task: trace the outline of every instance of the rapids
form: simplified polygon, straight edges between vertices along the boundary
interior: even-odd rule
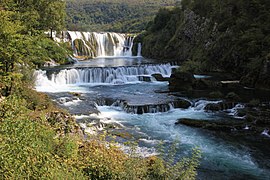
[[[63,107],[68,109],[71,113],[75,115],[82,127],[86,128],[87,123],[91,123],[89,119],[94,115],[88,112],[94,105],[100,113],[95,115],[95,118],[100,119],[104,122],[115,122],[121,124],[129,133],[133,134],[139,142],[141,148],[152,148],[161,141],[165,142],[165,146],[168,147],[175,141],[179,141],[177,149],[176,157],[181,157],[190,155],[192,148],[197,147],[202,150],[202,158],[200,167],[198,170],[198,179],[269,179],[269,169],[263,168],[259,163],[264,159],[256,159],[250,154],[251,150],[237,141],[227,141],[215,136],[207,131],[189,127],[182,125],[174,125],[179,118],[186,118],[210,120],[216,119],[231,118],[235,115],[233,109],[228,112],[221,112],[213,113],[204,111],[204,107],[209,103],[217,103],[220,101],[209,101],[202,98],[196,99],[181,97],[188,100],[192,105],[187,109],[175,108],[172,103],[180,98],[168,93],[168,82],[158,82],[150,75],[158,73],[165,77],[170,76],[174,66],[169,63],[163,64],[155,64],[150,62],[144,63],[145,59],[115,58],[100,58],[76,64],[73,66],[47,70],[39,70],[35,72],[36,80],[36,89],[47,93],[56,101],[62,101]],[[149,109],[141,114],[136,113],[139,110],[134,107],[128,107],[122,101],[138,106],[145,106]],[[67,101],[70,92],[77,92],[81,93],[82,98]],[[235,108],[241,108],[240,104]],[[144,81],[141,77],[145,77]],[[268,134],[268,131],[263,134]]]

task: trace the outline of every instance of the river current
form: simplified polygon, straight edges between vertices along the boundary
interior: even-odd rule
[[[168,91],[168,82],[158,82],[150,75],[155,74],[161,74],[165,77],[169,77],[174,66],[170,63],[166,63],[156,64],[156,61],[142,58],[129,58],[125,57],[119,58],[99,58],[77,63],[71,66],[59,67],[43,70],[36,71],[36,89],[48,94],[63,107],[69,110],[70,113],[74,115],[82,127],[87,129],[86,125],[91,117],[95,116],[103,121],[108,121],[118,123],[131,134],[133,134],[142,150],[141,153],[150,154],[156,151],[152,149],[162,141],[168,146],[174,142],[178,141],[176,157],[190,156],[193,148],[198,147],[202,152],[201,164],[198,170],[198,179],[270,179],[269,170],[264,168],[260,163],[261,159],[253,156],[250,149],[240,142],[236,140],[232,140],[224,139],[205,130],[175,124],[179,118],[188,118],[202,120],[206,120],[230,118],[234,118],[234,109],[224,112],[214,113],[203,111],[207,103],[214,103],[219,101],[210,101],[204,98],[176,97]],[[175,108],[173,102],[180,98],[190,101],[191,105],[188,109]],[[71,92],[81,93],[81,98],[75,99],[69,96]],[[101,113],[92,115],[92,110],[96,108]],[[122,103],[124,100],[128,105]]]

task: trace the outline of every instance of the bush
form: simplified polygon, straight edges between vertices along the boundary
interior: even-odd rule
[[[70,179],[74,179],[83,178],[82,173],[75,168],[72,167],[62,159],[55,153],[55,147],[57,147],[57,142],[58,141],[54,140],[55,132],[49,128],[36,122],[25,119],[19,120],[4,120],[1,122],[0,131],[1,142],[0,147],[0,174],[1,179]]]

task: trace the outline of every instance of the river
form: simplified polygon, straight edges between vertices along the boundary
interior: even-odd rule
[[[204,108],[207,103],[215,103],[215,101],[209,101],[203,98],[177,97],[171,94],[168,90],[168,82],[159,82],[154,79],[151,74],[159,73],[166,77],[171,76],[171,69],[175,67],[169,63],[158,64],[153,60],[143,59],[145,58],[129,57],[113,58],[98,58],[91,60],[79,62],[71,66],[60,67],[44,70],[40,70],[36,72],[37,79],[36,88],[39,91],[45,92],[77,118],[78,123],[87,130],[87,123],[93,122],[93,116],[104,121],[117,123],[137,140],[142,150],[140,153],[152,153],[156,151],[152,148],[164,141],[166,148],[177,140],[177,150],[176,157],[190,156],[193,148],[198,147],[202,152],[201,164],[198,170],[198,179],[269,179],[269,170],[262,167],[260,164],[261,159],[256,159],[251,153],[252,150],[237,140],[226,140],[205,130],[193,128],[182,125],[174,125],[178,118],[184,118],[200,119],[208,120],[215,119],[233,118],[233,109],[226,112],[213,113],[204,111]],[[179,98],[184,99],[190,102],[191,106],[185,109],[175,108],[174,104]],[[71,96],[70,92],[76,92],[81,94],[79,99]],[[93,114],[95,110],[101,112],[98,114]]]

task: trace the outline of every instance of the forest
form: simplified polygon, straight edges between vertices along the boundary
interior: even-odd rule
[[[71,30],[84,31],[98,31],[96,32],[104,31],[121,32],[132,33],[136,33],[140,32],[145,29],[148,22],[153,19],[160,7],[171,7],[176,4],[176,0],[138,0],[134,1],[130,0],[91,0],[67,0],[67,29]]]
[[[219,0],[211,0],[203,1],[197,0],[191,1],[187,0],[183,0],[180,6],[170,9],[162,8],[153,21],[149,23],[147,30],[136,39],[143,42],[143,56],[159,59],[172,59],[177,61],[183,63],[182,70],[199,73],[216,72],[227,72],[232,74],[236,79],[240,78],[242,84],[249,87],[270,88],[269,74],[270,42],[269,25],[270,17],[270,2],[266,0],[259,0],[239,1],[227,0],[223,1]]]

